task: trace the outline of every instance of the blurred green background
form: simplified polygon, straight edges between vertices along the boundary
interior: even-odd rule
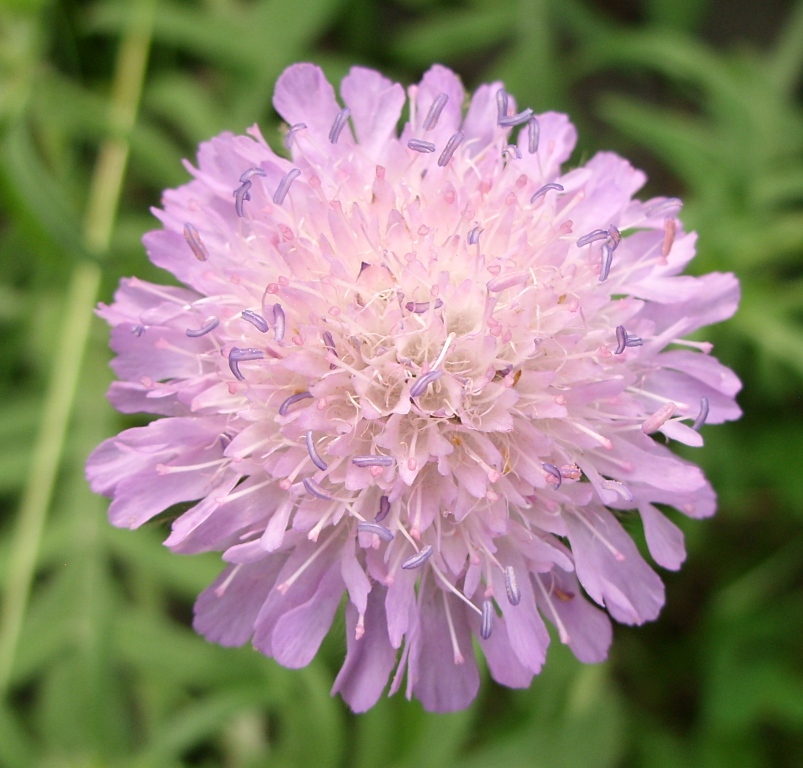
[[[565,768],[720,766],[739,768],[803,765],[803,139],[803,3],[771,0],[344,0],[5,0],[0,5],[0,417],[0,766],[14,768],[331,766]],[[208,644],[189,629],[193,598],[219,572],[219,557],[174,557],[160,545],[166,529],[149,525],[135,533],[111,529],[105,518],[106,500],[93,497],[82,479],[85,456],[101,439],[137,422],[115,415],[103,396],[110,379],[107,330],[91,313],[96,300],[108,301],[122,275],[165,280],[146,260],[139,237],[157,224],[149,213],[163,189],[188,180],[180,158],[193,158],[197,143],[225,129],[241,132],[255,121],[278,147],[277,118],[270,105],[273,83],[283,67],[297,60],[315,60],[335,83],[353,63],[374,66],[408,84],[436,61],[456,68],[469,88],[500,77],[522,105],[568,111],[580,129],[577,163],[600,149],[615,149],[649,172],[649,193],[683,196],[685,224],[701,232],[695,271],[734,270],[743,282],[744,302],[735,319],[705,332],[717,355],[745,381],[740,423],[704,429],[706,448],[693,452],[721,494],[718,517],[704,522],[682,521],[690,555],[681,573],[664,573],[669,601],[659,621],[642,628],[617,627],[609,662],[583,667],[554,642],[545,670],[528,691],[507,691],[486,680],[472,709],[435,717],[397,696],[358,718],[328,692],[344,652],[342,618],[309,669],[290,672],[248,649],[226,650]]]

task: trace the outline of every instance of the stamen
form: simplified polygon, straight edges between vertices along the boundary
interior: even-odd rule
[[[356,466],[361,468],[370,467],[389,467],[394,463],[394,459],[392,457],[383,455],[361,455],[352,458],[352,463]]]
[[[138,337],[142,336],[145,333],[146,327],[140,324],[136,324],[131,327],[131,333]]]
[[[235,210],[238,217],[244,217],[244,211],[243,206],[245,201],[249,201],[251,198],[249,191],[252,185],[252,181],[248,180],[241,184],[233,193],[235,200]]]
[[[621,324],[615,328],[617,343],[617,347],[613,354],[622,354],[626,347],[637,347],[643,345],[643,340],[638,336],[629,334]]]
[[[407,145],[409,149],[422,153],[435,153],[436,147],[434,143],[423,140],[413,138],[409,140]]]
[[[285,145],[287,149],[291,148],[292,139],[298,131],[303,130],[307,128],[306,124],[302,122],[294,124],[290,127],[285,137]]]
[[[406,302],[405,307],[407,310],[416,314],[422,314],[428,311],[430,307],[430,302],[411,302]],[[443,306],[443,301],[437,298],[434,304],[434,308],[438,309]]]
[[[551,190],[554,190],[560,192],[564,191],[564,187],[562,185],[553,182],[545,185],[535,192],[530,201],[531,204]]]
[[[458,131],[450,137],[438,160],[438,165],[441,167],[445,167],[449,162],[457,149],[464,139],[464,135],[462,131]]]
[[[328,465],[318,453],[313,440],[312,430],[308,430],[305,434],[305,439],[306,445],[310,458],[317,468],[324,471],[328,468]]]
[[[542,464],[544,470],[550,475],[555,478],[553,483],[556,490],[560,487],[562,480],[561,472],[556,466],[550,463],[545,463]]]
[[[423,123],[423,129],[427,131],[432,129],[436,126],[441,113],[445,106],[448,100],[448,95],[445,93],[440,93],[434,100]]]
[[[515,572],[512,566],[507,566],[505,569],[505,585],[508,599],[511,605],[516,606],[520,603],[521,595],[518,585]]]
[[[267,332],[269,328],[267,321],[259,314],[251,310],[244,310],[241,314],[242,319],[246,320],[263,333]]]
[[[490,280],[486,285],[488,292],[500,292],[516,285],[523,285],[529,280],[529,272],[518,272],[499,276]]]
[[[415,398],[423,394],[429,384],[441,378],[444,373],[443,369],[437,369],[417,378],[410,391],[410,397]]]
[[[342,131],[345,126],[350,114],[350,110],[347,106],[339,112],[334,121],[329,133],[329,140],[331,144],[336,144]]]
[[[304,477],[302,483],[309,494],[322,500],[333,500],[333,497],[324,491],[322,487],[313,479]]]
[[[502,151],[503,155],[507,154],[508,156],[519,160],[522,158],[522,154],[518,146],[514,145],[507,145]]]
[[[254,348],[241,348],[233,347],[230,351],[228,356],[230,369],[237,380],[243,381],[244,377],[239,368],[239,362],[251,361],[264,359],[264,355],[262,351]]]
[[[286,317],[282,306],[277,302],[273,307],[274,333],[274,337],[277,342],[282,342],[285,332]]]
[[[605,282],[608,278],[612,262],[613,248],[606,243],[602,245],[601,252],[601,268],[599,278],[600,283]]]
[[[490,638],[493,628],[494,612],[493,605],[491,600],[485,600],[482,605],[481,630],[481,637],[486,640]]]
[[[196,258],[200,261],[207,261],[209,254],[197,230],[191,223],[184,223],[183,234],[186,241]]]
[[[631,491],[623,484],[621,482],[612,480],[606,480],[601,483],[602,487],[607,490],[611,490],[618,494],[625,502],[632,502],[634,498]]]
[[[186,329],[186,336],[193,338],[200,337],[212,331],[218,326],[220,321],[217,317],[209,317],[204,325],[197,329]]]
[[[676,232],[676,220],[671,217],[665,218],[664,227],[664,237],[661,250],[661,256],[666,259],[673,245]]]
[[[469,245],[476,245],[479,241],[480,234],[483,231],[478,225],[471,230],[468,234],[467,240]]]
[[[695,431],[699,431],[706,421],[709,413],[709,401],[707,397],[703,396],[700,401],[700,410],[692,426]]]
[[[502,122],[501,121],[507,117],[508,105],[508,94],[504,89],[500,88],[496,93],[497,113],[497,124],[501,126]]]
[[[389,542],[393,540],[394,534],[389,529],[382,525],[375,522],[362,522],[357,525],[358,532],[375,534],[385,541]]]
[[[581,247],[602,239],[606,239],[609,235],[607,231],[602,229],[596,229],[579,238],[576,243],[577,247]]]
[[[264,177],[267,176],[266,172],[260,168],[256,167],[251,168],[246,170],[240,177],[240,182],[243,183],[249,180],[254,176],[260,176]]]
[[[612,250],[615,250],[621,242],[621,234],[619,229],[615,225],[610,225],[607,232],[611,240],[611,244]]]
[[[655,432],[670,418],[675,414],[677,407],[674,402],[667,402],[660,408],[643,422],[642,427],[642,432],[648,435]]]
[[[302,172],[297,168],[292,168],[282,179],[273,197],[273,202],[277,205],[282,205],[292,183]]]
[[[529,120],[533,115],[533,111],[530,107],[520,112],[510,116],[505,116],[497,120],[498,125],[505,127],[511,127],[523,124]]]
[[[301,400],[313,398],[313,395],[308,391],[304,391],[290,396],[281,403],[278,409],[279,415],[284,416],[290,407]]]
[[[540,135],[540,125],[538,119],[533,114],[528,121],[528,151],[530,154],[534,154],[538,151]]]
[[[674,198],[668,198],[665,200],[657,203],[649,207],[645,210],[645,216],[650,218],[660,213],[675,209],[679,210],[683,205],[682,199]]]
[[[433,554],[433,549],[431,545],[425,545],[419,552],[409,557],[402,562],[401,567],[406,570],[416,569],[422,566]]]
[[[386,518],[390,511],[391,505],[388,496],[382,495],[380,498],[379,510],[375,517],[375,522],[380,522]]]
[[[337,356],[337,352],[335,346],[334,340],[332,334],[328,331],[324,331],[322,334],[322,338],[326,349],[336,356]]]

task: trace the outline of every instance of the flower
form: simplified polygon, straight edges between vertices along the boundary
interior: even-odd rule
[[[194,627],[209,640],[231,647],[247,643],[288,667],[303,667],[313,659],[346,592],[347,655],[334,686],[356,712],[372,707],[392,675],[391,694],[402,686],[432,711],[467,707],[480,686],[472,634],[498,683],[524,688],[543,665],[549,640],[545,619],[583,663],[603,660],[611,639],[610,620],[636,625],[656,617],[664,601],[663,585],[619,521],[623,512],[638,510],[651,556],[659,566],[677,570],[685,556],[682,533],[663,513],[664,505],[696,518],[713,514],[716,497],[699,468],[668,451],[666,439],[701,446],[700,426],[737,418],[738,379],[710,355],[710,345],[682,337],[735,312],[739,290],[733,274],[679,275],[695,252],[695,235],[682,231],[677,198],[632,199],[646,177],[617,155],[604,152],[565,174],[561,169],[575,144],[575,130],[564,115],[519,110],[499,83],[480,86],[463,114],[464,91],[455,73],[436,65],[407,93],[375,71],[354,67],[341,84],[342,108],[320,68],[300,63],[282,73],[273,104],[289,126],[285,139],[291,160],[275,155],[254,126],[247,137],[224,134],[201,146],[193,181],[164,195],[161,229],[144,237],[151,261],[175,275],[187,289],[123,279],[113,304],[98,311],[111,324],[116,374],[109,399],[123,413],[145,412],[166,417],[103,442],[88,459],[87,471],[93,490],[112,497],[111,523],[133,529],[178,503],[196,502],[175,520],[166,545],[179,554],[221,550],[228,567],[196,602]],[[397,124],[407,102],[410,117],[398,137]]]

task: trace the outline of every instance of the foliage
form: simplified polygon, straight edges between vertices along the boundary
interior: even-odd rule
[[[319,766],[600,766],[798,766],[803,760],[803,625],[801,512],[803,505],[803,116],[799,99],[803,61],[803,1],[788,11],[767,3],[774,39],[740,44],[716,39],[726,1],[641,0],[623,17],[622,4],[576,0],[309,0],[302,4],[260,0],[7,0],[0,7],[0,318],[4,342],[0,350],[0,557],[4,598],[0,638],[0,766],[81,766]],[[288,63],[308,59],[320,62],[335,80],[353,63],[374,65],[407,82],[436,59],[461,71],[469,87],[498,76],[523,104],[568,110],[581,125],[582,154],[609,147],[635,158],[651,174],[651,191],[675,191],[686,200],[684,220],[701,232],[697,271],[734,270],[742,281],[745,301],[736,319],[714,330],[717,355],[742,375],[744,420],[709,432],[700,459],[721,494],[721,510],[713,521],[684,523],[690,552],[684,571],[668,578],[668,607],[650,628],[620,629],[608,664],[583,668],[557,647],[530,691],[507,691],[485,682],[480,700],[466,713],[431,717],[399,696],[356,718],[327,693],[343,651],[340,625],[310,668],[289,672],[249,650],[218,649],[195,636],[187,625],[193,597],[218,573],[217,557],[177,558],[162,548],[159,525],[132,533],[112,529],[83,481],[83,460],[94,445],[123,426],[103,399],[109,376],[106,330],[89,315],[96,300],[108,300],[120,275],[156,276],[139,243],[161,190],[187,178],[179,159],[192,156],[199,141],[225,129],[240,132],[255,121],[278,147],[279,132],[270,104],[273,81]]]

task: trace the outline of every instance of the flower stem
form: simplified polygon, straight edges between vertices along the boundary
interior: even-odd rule
[[[4,698],[9,686],[13,664],[27,606],[44,528],[62,455],[90,330],[92,314],[101,278],[101,270],[96,263],[85,260],[76,264],[67,293],[64,322],[49,376],[41,419],[12,542],[6,591],[0,616],[0,698]],[[156,0],[135,0],[118,54],[109,113],[110,136],[101,146],[94,171],[84,223],[84,241],[90,252],[100,256],[108,251],[121,192],[129,151],[129,135],[135,123],[145,75],[152,34],[152,24]]]

